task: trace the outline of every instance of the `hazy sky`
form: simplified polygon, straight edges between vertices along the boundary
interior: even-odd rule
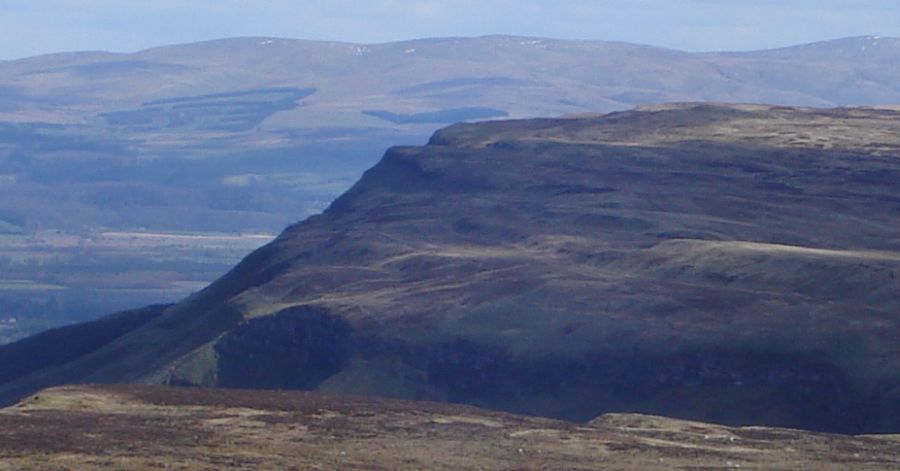
[[[618,40],[689,50],[742,50],[767,48],[841,37],[864,35],[900,36],[900,0],[460,0],[35,0],[0,0],[0,60],[44,53],[77,50],[135,51],[153,46],[235,36],[270,36],[362,42],[379,42],[426,37],[509,34],[564,38]]]

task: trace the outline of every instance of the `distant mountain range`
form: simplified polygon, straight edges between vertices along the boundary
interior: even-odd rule
[[[597,41],[568,41],[539,38],[492,36],[475,38],[443,38],[370,45],[268,38],[238,38],[156,48],[131,54],[94,53],[64,53],[0,63],[0,120],[33,122],[123,124],[103,119],[103,113],[140,110],[158,100],[278,88],[315,89],[301,107],[284,110],[273,108],[264,129],[389,126],[392,122],[362,114],[365,109],[407,114],[473,106],[497,109],[516,117],[625,109],[637,104],[680,101],[725,101],[817,106],[862,105],[900,103],[900,40],[892,38],[857,37],[764,51],[732,53],[691,53],[625,43]]]
[[[585,421],[607,411],[642,412],[731,424],[763,424],[842,432],[900,431],[900,317],[900,160],[900,111],[865,108],[821,110],[772,106],[695,104],[644,107],[635,111],[564,118],[459,124],[438,131],[426,146],[394,148],[323,213],[293,225],[209,287],[175,305],[153,307],[45,334],[0,348],[0,398],[10,402],[41,388],[66,383],[127,382],[248,388],[299,389],[468,403],[496,409]]]

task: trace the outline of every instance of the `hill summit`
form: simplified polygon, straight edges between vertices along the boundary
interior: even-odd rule
[[[153,383],[251,388],[285,388],[467,403],[496,409],[584,421],[608,412],[642,412],[730,424],[760,424],[845,432],[900,431],[900,319],[897,315],[900,265],[900,111],[874,108],[812,109],[748,105],[677,104],[602,115],[455,125],[436,132],[427,146],[394,148],[322,214],[292,226],[207,288],[176,305],[147,313],[91,346],[89,353],[43,362],[39,367],[7,376],[0,395],[9,401],[46,386],[72,382]],[[0,349],[0,364],[21,347],[15,344]]]

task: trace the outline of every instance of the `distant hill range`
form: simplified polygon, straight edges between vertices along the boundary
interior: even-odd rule
[[[293,225],[209,287],[175,305],[153,307],[0,347],[0,396],[8,403],[47,386],[68,383],[136,383],[310,390],[467,403],[502,410],[586,421],[605,412],[642,412],[730,424],[761,424],[843,432],[900,431],[900,278],[900,111],[869,108],[810,109],[756,105],[682,104],[579,117],[461,124],[439,130],[425,146],[394,148],[323,213]]]
[[[589,111],[600,112],[626,109],[639,104],[686,101],[722,101],[814,106],[862,105],[900,103],[900,40],[892,38],[858,37],[764,51],[731,53],[691,53],[625,43],[500,36],[470,38],[440,38],[381,44],[357,44],[269,38],[238,38],[156,48],[131,54],[91,53],[64,53],[0,63],[0,120],[69,123],[106,122],[113,127],[135,125],[120,113],[132,113],[133,118],[152,114],[174,116],[186,109],[222,112],[225,100],[257,105],[255,119],[239,120],[245,128],[262,123],[265,129],[368,126],[389,126],[397,122],[389,116],[431,113],[419,120],[434,123],[459,121],[465,115],[440,116],[442,110],[477,107],[513,117],[530,117]],[[309,92],[280,96],[284,104],[303,103],[299,106],[278,107],[279,101],[251,93],[266,90],[304,90]],[[160,129],[173,129],[186,124],[155,121]],[[237,116],[247,110],[230,109]]]

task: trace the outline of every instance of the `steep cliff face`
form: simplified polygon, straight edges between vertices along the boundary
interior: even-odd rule
[[[900,159],[900,113],[876,109],[817,110],[755,106],[677,105],[595,116],[457,125],[438,132],[427,146],[394,149],[324,213],[291,227],[220,280],[143,327],[78,360],[2,386],[6,396],[57,381],[141,382],[291,388],[456,401],[515,411],[583,420],[611,411],[647,412],[737,424],[757,423],[837,431],[900,431],[900,316]]]

